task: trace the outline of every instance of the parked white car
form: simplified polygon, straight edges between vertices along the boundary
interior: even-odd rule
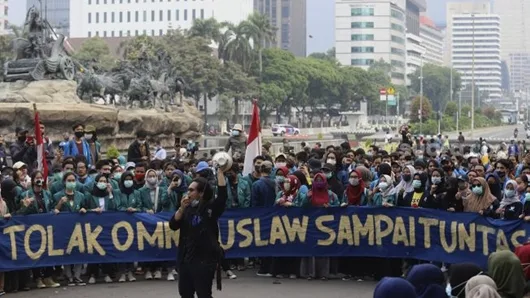
[[[273,136],[294,135],[298,135],[300,134],[300,130],[297,128],[291,125],[285,124],[274,124],[272,127],[272,132]]]

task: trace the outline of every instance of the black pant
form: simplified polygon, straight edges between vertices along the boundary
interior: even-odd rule
[[[195,293],[197,294],[197,298],[212,298],[212,289],[213,281],[217,265],[216,264],[190,263],[182,263],[179,267],[179,280],[178,285],[180,296],[183,298],[194,298]]]
[[[272,274],[272,263],[273,258],[267,257],[263,258],[260,258],[261,262],[260,267],[258,271],[258,273],[263,274]]]
[[[54,268],[52,267],[40,267],[42,268],[38,268],[32,269],[34,279],[43,278],[48,278],[52,277],[54,272]]]
[[[100,267],[102,272],[104,275],[108,275],[113,278],[116,274],[117,270],[117,264],[111,263],[105,263],[101,264],[89,264],[87,269],[87,273],[91,276],[98,277],[99,275]]]
[[[30,276],[30,271],[28,270],[23,270],[19,271],[16,271],[6,272],[4,276],[5,280],[4,289],[7,292],[15,292],[17,291],[26,289],[28,287]]]

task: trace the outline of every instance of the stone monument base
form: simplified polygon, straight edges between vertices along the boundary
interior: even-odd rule
[[[182,106],[171,106],[168,110],[142,109],[128,109],[118,106],[90,104],[81,101],[76,94],[77,83],[73,81],[55,80],[45,81],[4,83],[0,83],[0,133],[4,135],[9,142],[15,140],[14,135],[15,127],[25,127],[32,131],[34,120],[33,103],[35,103],[40,114],[40,119],[46,126],[46,134],[54,141],[61,141],[65,133],[72,135],[72,126],[78,123],[96,126],[98,133],[98,138],[104,147],[114,144],[121,150],[126,149],[130,142],[139,130],[145,130],[151,138],[160,138],[165,146],[173,146],[174,137],[189,138],[196,138],[201,135],[203,124],[202,115],[190,101],[184,100]]]

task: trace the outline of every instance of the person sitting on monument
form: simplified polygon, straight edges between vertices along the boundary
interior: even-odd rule
[[[13,164],[20,161],[28,165],[33,165],[37,159],[37,152],[35,148],[35,143],[34,138],[28,136],[28,130],[17,126],[15,133],[16,132],[17,141],[12,142],[9,148]]]
[[[86,139],[84,138],[85,134],[85,126],[82,124],[75,124],[72,128],[74,132],[74,138],[67,143],[64,147],[64,157],[83,155],[86,157],[89,167],[95,166],[95,162],[91,154],[90,146]]]
[[[87,125],[85,129],[85,134],[84,138],[88,144],[89,146],[91,156],[93,159],[93,164],[96,164],[101,158],[101,145],[97,139],[97,132],[95,127],[91,125]]]
[[[127,160],[129,162],[139,163],[140,162],[146,162],[150,161],[150,156],[151,156],[149,148],[149,144],[146,142],[147,134],[145,131],[137,131],[137,139],[131,143],[128,149]]]

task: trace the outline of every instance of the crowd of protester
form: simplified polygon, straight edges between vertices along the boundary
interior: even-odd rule
[[[463,142],[453,149],[441,136],[430,139],[412,138],[404,126],[399,146],[391,153],[375,145],[365,148],[351,149],[349,142],[323,148],[317,142],[312,148],[306,144],[296,154],[286,142],[281,154],[273,156],[266,145],[264,154],[253,158],[253,173],[242,175],[244,160],[241,143],[232,142],[234,162],[232,167],[224,172],[227,182],[226,209],[237,208],[282,206],[287,208],[369,206],[423,208],[437,209],[449,212],[472,212],[496,219],[530,221],[530,153],[515,142],[495,150],[482,140],[473,146],[464,146]],[[217,189],[216,168],[213,160],[207,156],[199,158],[180,150],[173,157],[161,152],[160,142],[150,149],[145,132],[140,132],[129,148],[127,155],[103,160],[94,131],[89,131],[82,125],[73,126],[74,138],[65,140],[50,160],[50,178],[45,180],[42,172],[35,170],[34,152],[23,129],[17,129],[18,141],[12,167],[4,165],[2,172],[0,213],[6,220],[13,215],[29,216],[40,213],[87,212],[101,213],[110,211],[155,213],[176,211],[194,179],[201,177],[213,191]],[[428,264],[422,260],[355,257],[253,258],[223,260],[222,268],[229,279],[238,278],[234,272],[257,267],[257,275],[262,277],[319,279],[324,280],[337,277],[348,280],[380,279],[374,298],[398,297],[488,297],[521,298],[526,292],[526,280],[530,279],[530,244],[525,244],[513,252],[506,251],[490,254],[487,272],[472,264]],[[158,263],[93,264],[50,267],[0,273],[0,293],[27,290],[33,285],[38,288],[59,288],[61,280],[70,285],[134,281],[139,273],[148,280],[164,278],[172,282],[177,274],[174,262]],[[449,279],[444,277],[448,269]]]

